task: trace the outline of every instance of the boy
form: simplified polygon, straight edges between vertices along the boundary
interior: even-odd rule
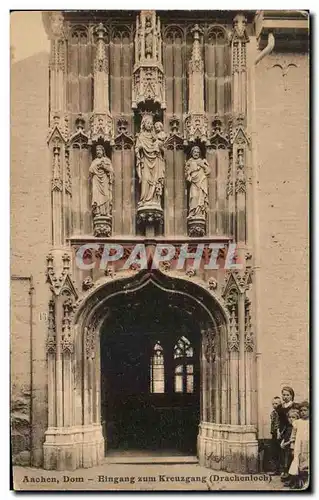
[[[275,475],[280,475],[280,447],[279,440],[280,436],[279,423],[279,415],[277,410],[281,407],[281,398],[277,396],[272,399],[272,405],[273,409],[270,414],[270,422],[271,444],[271,466],[272,470],[270,474]]]

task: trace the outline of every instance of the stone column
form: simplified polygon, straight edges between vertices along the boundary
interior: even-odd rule
[[[66,194],[65,191],[65,145],[68,133],[68,118],[66,112],[66,38],[63,14],[57,10],[49,14],[50,24],[49,35],[51,42],[50,67],[50,105],[49,128],[48,143],[52,156],[52,183],[51,187],[52,191],[52,240],[54,246],[60,246],[64,244],[65,236],[65,208],[66,204],[65,199]]]
[[[238,317],[239,339],[239,410],[239,422],[242,426],[246,424],[245,412],[246,400],[246,392],[245,387],[246,383],[245,370],[245,294],[240,292],[238,299]]]
[[[56,397],[56,333],[55,303],[54,299],[51,299],[49,303],[48,322],[47,354],[48,370],[48,428],[56,426],[56,411],[55,413],[56,403],[55,399]]]

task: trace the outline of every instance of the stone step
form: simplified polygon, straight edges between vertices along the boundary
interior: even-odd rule
[[[195,456],[161,456],[147,455],[143,456],[125,455],[120,455],[116,456],[106,456],[104,464],[169,464],[194,464],[198,463],[198,458]]]

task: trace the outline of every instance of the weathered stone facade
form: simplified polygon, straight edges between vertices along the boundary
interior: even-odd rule
[[[255,472],[258,467],[258,440],[267,436],[269,401],[285,382],[295,385],[298,398],[306,396],[308,385],[307,280],[308,58],[307,52],[308,20],[302,13],[284,13],[275,20],[272,11],[237,13],[212,10],[208,15],[191,12],[131,12],[101,11],[92,19],[87,12],[45,12],[42,18],[52,45],[49,58],[42,54],[12,65],[12,409],[13,451],[16,462],[62,470],[89,467],[102,462],[108,444],[102,427],[101,408],[104,404],[101,371],[101,338],[107,334],[108,316],[116,313],[115,299],[141,301],[143,289],[168,296],[172,307],[193,313],[198,344],[200,418],[197,445],[198,462],[209,467],[239,472]],[[157,242],[175,245],[175,256],[170,266],[164,264],[158,269],[121,268],[122,260],[104,268],[79,269],[74,257],[84,243],[92,249],[87,258],[99,261],[102,244],[122,244],[127,259],[136,243],[144,243],[151,250]],[[194,253],[198,244],[218,243],[227,250],[231,242],[237,242],[236,263],[243,263],[243,269],[224,270],[225,253],[218,256],[221,269],[193,269],[190,254],[181,270],[175,268],[183,243]],[[213,252],[205,250],[206,264]]]

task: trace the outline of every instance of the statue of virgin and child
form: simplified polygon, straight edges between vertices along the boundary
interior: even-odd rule
[[[164,144],[166,135],[163,129],[163,124],[159,121],[154,124],[152,115],[144,115],[141,124],[140,132],[137,137],[135,148],[137,175],[141,186],[140,197],[138,204],[138,209],[149,208],[162,210],[161,202],[163,191],[165,176]]]

